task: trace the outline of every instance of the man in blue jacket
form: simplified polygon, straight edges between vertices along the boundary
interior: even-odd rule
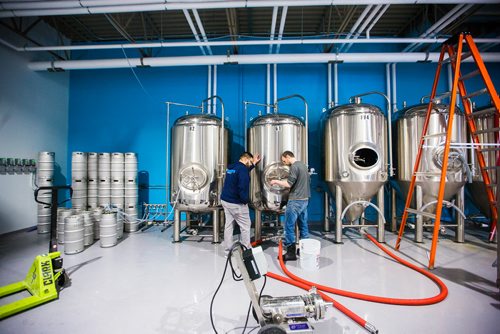
[[[250,233],[251,223],[248,206],[249,196],[250,172],[260,160],[260,155],[258,154],[254,157],[250,152],[245,152],[241,154],[238,162],[232,164],[227,168],[223,188],[221,195],[221,200],[225,215],[224,244],[227,253],[233,244],[233,233],[234,223],[238,224],[241,232],[241,238],[240,242],[247,247],[251,247],[250,242]]]

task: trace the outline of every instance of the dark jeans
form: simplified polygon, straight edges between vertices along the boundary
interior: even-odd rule
[[[295,243],[295,224],[297,221],[300,233],[300,239],[304,239],[308,238],[307,210],[308,204],[308,200],[289,200],[286,207],[285,214],[285,247]]]

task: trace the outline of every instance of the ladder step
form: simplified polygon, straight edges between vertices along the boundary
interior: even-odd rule
[[[488,170],[492,170],[498,168],[495,166],[486,166],[483,168],[481,169]]]
[[[477,151],[482,152],[489,152],[500,151],[500,147],[493,147],[491,148],[477,149]]]
[[[446,136],[448,134],[445,132],[441,133],[438,133],[426,135],[424,135],[424,139],[436,137]]]
[[[439,172],[416,172],[415,174],[418,176],[441,176],[441,173]]]
[[[484,115],[488,115],[493,113],[496,112],[496,108],[495,107],[492,107],[485,109],[471,113],[470,116],[473,117],[479,117]]]
[[[406,210],[408,213],[412,213],[417,215],[421,215],[430,218],[434,218],[435,220],[436,215],[428,212],[422,211],[421,211],[410,208],[406,208]]]
[[[498,127],[494,128],[486,129],[482,130],[478,130],[474,132],[475,135],[487,133],[491,133],[500,131],[500,127]]]
[[[472,55],[471,52],[464,52],[461,57],[461,61],[463,61],[468,58]],[[455,61],[457,58],[456,53],[455,55],[446,59],[443,63],[450,63],[451,61]]]
[[[480,74],[480,73],[479,69],[474,71],[461,76],[459,79],[459,80],[463,81],[471,78],[476,76]]]
[[[471,93],[463,97],[465,99],[466,99],[477,96],[484,94],[488,92],[487,88],[482,88],[484,89],[481,89],[477,91]]]

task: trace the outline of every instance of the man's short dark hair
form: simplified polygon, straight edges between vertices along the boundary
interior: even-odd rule
[[[246,151],[244,152],[240,155],[240,159],[244,158],[253,159],[253,155],[250,152]]]
[[[293,153],[290,151],[286,151],[282,153],[282,157],[290,157],[294,158],[295,157]]]

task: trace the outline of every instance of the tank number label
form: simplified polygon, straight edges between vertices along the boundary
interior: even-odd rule
[[[363,120],[369,120],[370,119],[370,115],[360,115],[360,119]]]

